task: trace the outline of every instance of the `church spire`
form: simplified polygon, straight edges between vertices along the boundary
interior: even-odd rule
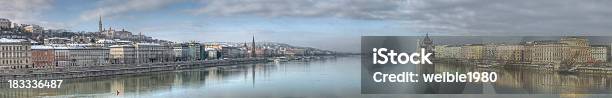
[[[256,48],[254,35],[253,33],[252,40],[252,45],[251,49],[252,47],[251,52],[252,55],[251,55],[254,59],[256,56],[256,51],[255,53],[256,49],[255,46]]]
[[[423,38],[423,43],[426,44],[433,44],[433,42],[429,37],[427,32],[426,35],[424,39]]]
[[[99,29],[99,32],[103,32],[102,19],[101,15],[99,15],[99,27],[98,25]]]

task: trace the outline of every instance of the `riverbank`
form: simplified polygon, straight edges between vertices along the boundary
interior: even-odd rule
[[[193,61],[171,62],[149,63],[145,64],[131,65],[116,65],[96,66],[74,67],[61,68],[39,69],[24,69],[18,70],[4,71],[0,76],[0,80],[13,80],[17,79],[26,80],[33,80],[56,79],[83,78],[86,77],[109,76],[116,75],[135,74],[153,72],[166,71],[170,71],[196,68],[209,67],[229,65],[241,64],[258,63],[280,61],[308,61],[312,59],[324,59],[328,57],[334,57],[332,56],[320,56],[314,57],[299,57],[287,59],[279,58],[245,58],[233,59],[213,60]],[[1,82],[7,82],[5,81],[0,81]]]
[[[440,59],[442,60],[437,60],[435,61],[446,63],[451,63],[465,65],[482,68],[502,68],[521,69],[538,70],[542,71],[559,72],[562,70],[555,69],[553,66],[547,65],[526,64],[491,64],[480,62],[472,61],[457,59]],[[612,74],[612,67],[602,67],[586,66],[582,66],[580,67],[576,67],[572,73],[597,74]],[[483,67],[478,65],[488,65],[487,67]]]

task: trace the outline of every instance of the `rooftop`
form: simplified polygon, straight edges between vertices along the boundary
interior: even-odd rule
[[[1,38],[0,41],[0,43],[14,43],[25,42],[28,40],[20,39],[13,39]]]

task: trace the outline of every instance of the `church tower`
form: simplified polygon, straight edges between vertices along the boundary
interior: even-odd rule
[[[101,15],[99,17],[99,27],[98,25],[99,29],[99,32],[103,32],[103,27]]]
[[[252,41],[251,45],[252,43],[251,52],[251,57],[255,58],[256,56],[256,52],[255,52],[256,50],[255,46],[256,47],[254,38],[254,34],[253,33]]]
[[[420,44],[420,48],[424,48],[426,53],[431,53],[433,54],[429,57],[435,58],[434,47],[433,41],[429,38],[428,33],[427,33],[425,37],[421,42],[422,43],[418,43]]]

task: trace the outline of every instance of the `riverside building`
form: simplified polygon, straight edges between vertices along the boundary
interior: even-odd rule
[[[109,61],[113,64],[134,64],[136,61],[135,47],[132,45],[113,45],[109,47],[111,48],[110,49],[111,61]]]
[[[31,46],[29,41],[21,39],[13,39],[1,38],[0,41],[0,69],[16,69],[29,68],[33,67],[30,61],[30,56]]]
[[[109,54],[109,48],[99,47],[75,46],[53,46],[52,48],[54,51],[56,63],[58,67],[74,67],[93,66],[97,66],[109,64],[109,59],[110,61]]]

